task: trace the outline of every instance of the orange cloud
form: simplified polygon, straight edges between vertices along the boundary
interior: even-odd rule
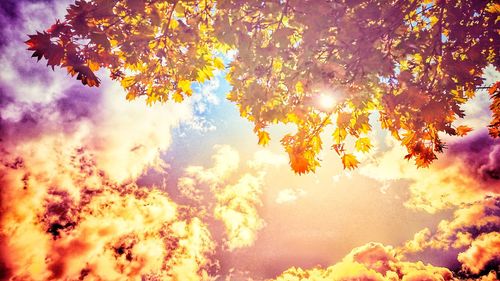
[[[70,141],[62,142],[57,138],[49,136],[32,142],[27,142],[2,153],[1,186],[2,213],[1,217],[2,263],[6,267],[7,278],[24,280],[75,279],[86,277],[103,280],[140,280],[144,278],[150,280],[171,278],[186,280],[206,280],[211,262],[209,258],[215,245],[205,224],[198,218],[189,216],[163,192],[155,189],[142,188],[134,184],[121,184],[111,179],[101,170],[97,168],[94,156]]]
[[[207,168],[196,166],[190,166],[185,169],[185,175],[178,180],[178,188],[183,195],[207,209],[215,218],[223,223],[226,237],[225,244],[228,250],[251,246],[257,238],[257,232],[264,227],[264,222],[259,215],[257,209],[262,203],[260,198],[262,191],[264,173],[257,171],[243,172],[235,178],[237,171],[241,169],[239,165],[240,159],[239,153],[229,146],[214,146],[215,151],[212,157],[214,166]],[[262,157],[255,157],[246,164],[254,169],[260,168],[268,162],[262,161]]]
[[[262,192],[261,188],[262,184],[262,177],[256,177],[246,173],[235,185],[228,185],[216,194],[217,203],[214,209],[214,214],[215,218],[221,220],[225,226],[227,238],[226,243],[229,250],[233,250],[239,248],[251,246],[256,239],[256,235],[257,231],[264,227],[264,222],[260,217],[257,211],[256,207],[262,204],[260,197]]]
[[[500,232],[492,232],[490,233],[482,234],[473,241],[470,246],[466,251],[459,254],[458,259],[462,264],[463,269],[470,272],[474,274],[478,274],[486,268],[489,263],[496,263],[496,269],[499,270],[500,258]]]
[[[459,249],[471,245],[479,234],[491,232],[495,233],[500,227],[500,217],[497,215],[500,210],[500,198],[486,198],[485,200],[479,201],[473,204],[465,205],[455,211],[452,220],[443,220],[437,225],[437,230],[433,233],[427,228],[417,232],[412,240],[406,242],[404,246],[400,248],[401,253],[414,253],[423,251],[429,248],[434,249],[447,250],[451,248]]]
[[[391,247],[376,243],[370,243],[354,249],[345,257],[339,262],[326,268],[317,268],[306,270],[299,268],[291,268],[284,272],[274,280],[279,281],[302,280],[320,281],[333,280],[419,280],[453,280],[453,275],[451,271],[446,268],[434,266],[420,262],[411,262],[403,261],[396,255],[396,251]]]
[[[380,181],[386,185],[388,181],[401,180],[409,180],[410,197],[404,205],[409,208],[426,211],[430,213],[435,213],[440,210],[453,208],[465,204],[470,204],[481,200],[486,196],[497,196],[500,189],[500,182],[497,177],[500,172],[500,142],[493,140],[483,132],[479,132],[451,145],[449,150],[437,161],[427,168],[418,169],[413,163],[399,160],[407,153],[402,147],[389,137],[386,144],[393,148],[386,151],[377,153],[375,160],[360,168],[360,173],[366,176]]]

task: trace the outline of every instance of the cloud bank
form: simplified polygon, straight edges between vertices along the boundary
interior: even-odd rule
[[[149,169],[154,168],[162,172],[167,165],[160,156],[172,145],[172,129],[183,123],[196,125],[196,129],[203,131],[204,123],[192,113],[206,113],[205,103],[216,104],[220,101],[211,92],[204,97],[178,105],[162,105],[147,107],[143,101],[125,102],[123,90],[108,80],[103,81],[100,91],[85,88],[71,79],[60,69],[50,73],[45,66],[26,59],[27,53],[21,48],[26,34],[49,24],[53,18],[62,16],[68,3],[33,3],[13,4],[14,10],[11,16],[2,11],[0,21],[3,25],[0,60],[5,70],[0,73],[0,187],[0,279],[25,280],[212,280],[216,278],[219,265],[214,252],[222,243],[224,252],[252,247],[265,223],[259,213],[267,168],[287,165],[287,158],[265,150],[257,151],[251,160],[243,162],[235,149],[224,145],[215,147],[212,167],[188,166],[176,186],[189,203],[181,204],[160,189],[138,186],[137,179]],[[445,157],[427,170],[418,170],[400,160],[404,153],[397,147],[376,157],[379,161],[361,168],[362,173],[379,181],[410,180],[410,197],[406,204],[410,208],[434,213],[445,209],[456,208],[452,218],[441,221],[434,230],[427,228],[417,233],[414,238],[399,247],[370,243],[354,249],[340,261],[330,266],[310,269],[290,268],[274,280],[452,280],[460,277],[487,280],[498,279],[494,271],[498,269],[500,248],[499,217],[500,143],[480,132],[451,145]],[[458,249],[457,261],[461,264],[461,272],[453,272],[449,269],[406,259],[406,255],[422,252],[429,249],[445,250]],[[275,200],[279,203],[291,203],[308,192],[304,189],[284,189]],[[230,270],[226,280],[240,280],[253,273]],[[224,235],[220,241],[212,232],[212,219],[221,224]]]
[[[216,219],[222,222],[225,230],[225,246],[230,251],[240,248],[251,246],[257,238],[258,231],[264,227],[264,222],[258,212],[258,207],[262,205],[261,197],[264,181],[265,172],[261,168],[269,164],[267,159],[262,159],[259,152],[245,165],[240,166],[240,155],[236,150],[226,145],[214,146],[215,152],[212,157],[213,166],[209,168],[198,166],[188,166],[183,176],[178,181],[178,189],[185,197],[190,199]]]

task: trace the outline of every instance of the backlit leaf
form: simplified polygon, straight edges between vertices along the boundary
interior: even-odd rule
[[[359,162],[355,156],[351,154],[344,154],[342,157],[342,162],[344,169],[356,169],[359,164]]]

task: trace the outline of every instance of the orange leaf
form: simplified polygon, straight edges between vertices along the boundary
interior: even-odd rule
[[[488,89],[489,94],[492,95],[493,95],[500,86],[500,82],[496,82],[495,84]]]
[[[258,137],[259,139],[258,144],[261,145],[265,146],[269,143],[270,137],[268,132],[264,131],[259,131],[258,133]]]
[[[342,163],[344,167],[344,169],[353,169],[358,167],[359,162],[355,156],[351,154],[344,154],[342,157]]]
[[[467,126],[461,125],[456,128],[457,135],[460,136],[464,136],[468,134],[469,132],[473,130],[473,129]]]

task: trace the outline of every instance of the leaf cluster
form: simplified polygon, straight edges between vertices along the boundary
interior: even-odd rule
[[[333,149],[341,158],[345,169],[355,168],[358,164],[354,151],[366,154],[372,147],[369,136],[371,129],[370,118],[376,112],[382,127],[390,132],[407,150],[406,159],[414,159],[417,165],[424,167],[430,164],[445,147],[440,134],[463,136],[471,130],[465,126],[454,127],[452,122],[465,116],[461,106],[473,97],[483,83],[483,70],[488,64],[500,68],[499,44],[500,4],[493,0],[478,1],[446,0],[377,1],[373,0],[325,1],[304,0],[264,1],[111,0],[77,0],[68,10],[64,21],[58,21],[46,31],[31,35],[27,43],[34,57],[46,59],[49,66],[62,66],[88,86],[99,86],[99,81],[94,72],[101,68],[109,69],[111,78],[121,82],[129,100],[145,95],[147,103],[162,102],[172,99],[177,102],[192,94],[191,84],[211,79],[217,70],[228,69],[227,79],[233,86],[228,98],[238,106],[241,116],[251,121],[262,146],[271,140],[267,129],[272,123],[295,124],[297,133],[285,135],[280,141],[290,156],[290,165],[297,174],[313,171],[321,164],[318,156],[323,144],[320,134],[329,126],[333,127]],[[498,83],[490,88],[493,118],[489,128],[491,136],[499,137],[500,97]],[[237,49],[237,56],[227,67],[217,54]],[[334,105],[326,106],[319,101],[322,95],[331,95],[335,101]]]

